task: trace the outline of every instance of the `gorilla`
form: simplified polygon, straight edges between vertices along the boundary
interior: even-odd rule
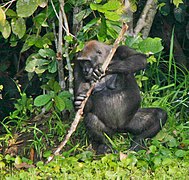
[[[144,147],[143,140],[146,138],[153,138],[161,129],[167,119],[167,114],[163,109],[157,108],[140,108],[141,98],[140,91],[134,76],[134,73],[145,68],[147,64],[146,56],[126,46],[119,46],[116,51],[109,66],[104,74],[101,67],[109,53],[112,46],[94,40],[87,42],[84,48],[80,53],[75,61],[74,68],[74,93],[75,99],[74,104],[77,111],[80,107],[82,102],[86,96],[86,93],[90,87],[91,83],[98,80],[98,82],[95,87],[84,108],[84,121],[87,131],[92,142],[93,147],[99,155],[110,151],[107,139],[104,134],[106,134],[111,137],[114,133],[128,132],[133,135],[130,150],[138,151]]]

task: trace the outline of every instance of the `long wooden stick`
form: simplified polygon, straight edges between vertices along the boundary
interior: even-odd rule
[[[65,138],[60,144],[56,150],[54,151],[53,155],[50,156],[46,162],[46,164],[53,160],[53,159],[55,155],[59,155],[59,153],[66,144],[73,133],[76,129],[83,114],[83,111],[86,103],[95,86],[98,82],[94,82],[86,94],[86,98],[84,100],[81,105],[81,107],[77,112],[75,116],[75,118],[71,125],[71,126]],[[119,44],[122,40],[124,35],[128,28],[127,24],[123,24],[122,29],[118,37],[114,43],[112,48],[111,48],[110,52],[102,66],[104,73],[109,64],[116,50],[119,45]]]

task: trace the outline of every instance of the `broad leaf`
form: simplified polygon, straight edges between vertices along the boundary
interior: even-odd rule
[[[51,49],[40,49],[38,53],[39,53],[39,55],[45,58],[47,57],[51,58],[56,56],[56,53]]]
[[[110,20],[115,21],[119,21],[120,19],[120,15],[118,13],[109,11],[106,11],[105,13],[105,17]]]
[[[0,6],[0,26],[4,26],[5,24],[6,16],[4,11]]]
[[[53,85],[53,89],[55,93],[58,93],[61,89],[61,88],[58,82],[56,80]]]
[[[46,105],[51,99],[52,97],[50,95],[46,94],[44,95],[40,95],[36,97],[34,101],[34,105],[38,107]]]
[[[5,39],[6,39],[10,36],[11,32],[11,27],[8,21],[6,20],[4,27],[2,29],[2,34]]]
[[[36,59],[29,61],[26,65],[25,70],[28,72],[34,72],[36,67],[37,59]]]
[[[161,39],[159,38],[148,38],[139,43],[139,48],[141,52],[148,54],[154,54],[159,52],[163,50],[163,45],[162,47]]]
[[[56,72],[58,67],[57,66],[57,61],[55,60],[51,62],[48,66],[48,71],[51,73],[55,73]]]
[[[12,19],[11,24],[13,33],[19,37],[20,40],[23,36],[24,36],[26,31],[26,27],[25,22],[23,18],[14,19],[16,18]]]
[[[75,107],[73,107],[73,103],[70,99],[64,98],[63,99],[65,103],[65,109],[70,110],[71,110]]]
[[[6,16],[13,17],[17,17],[17,16],[16,12],[11,9],[8,9],[6,12]]]
[[[174,5],[177,7],[179,6],[179,4],[183,3],[183,0],[173,0]]]
[[[186,151],[182,150],[177,150],[175,153],[176,156],[179,157],[184,157],[186,155]]]
[[[99,18],[95,18],[88,23],[87,24],[87,25],[83,27],[83,31],[85,32],[90,29],[93,25],[97,24],[97,22],[101,19]]]
[[[73,97],[72,96],[72,94],[68,91],[64,91],[60,93],[59,96],[59,97],[64,98],[64,97],[69,98]]]
[[[65,104],[63,99],[58,96],[55,96],[55,99],[54,99],[56,107],[61,111],[65,109]]]
[[[39,6],[43,8],[47,6],[48,2],[48,0],[38,0],[39,4]]]
[[[38,6],[38,0],[18,0],[16,6],[17,13],[19,17],[28,17],[30,16],[34,13]]]
[[[111,11],[116,10],[119,8],[120,8],[121,4],[118,0],[110,0],[102,6],[105,10]]]

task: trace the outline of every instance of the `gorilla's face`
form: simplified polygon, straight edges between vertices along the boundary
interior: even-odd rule
[[[110,46],[106,45],[103,44],[99,42],[94,40],[95,41],[92,41],[88,42],[77,58],[80,62],[81,68],[82,66],[83,73],[86,79],[89,79],[91,76],[94,68],[101,64],[105,61],[108,54],[110,50]]]
[[[87,60],[83,60],[81,61],[80,62],[80,66],[82,67],[82,71],[84,76],[86,80],[89,80],[92,75],[94,66],[93,65],[91,61]]]

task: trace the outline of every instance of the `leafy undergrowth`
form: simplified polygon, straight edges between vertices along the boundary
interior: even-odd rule
[[[97,160],[91,160],[94,158],[92,153],[90,151],[86,151],[74,157],[75,156],[64,158],[60,157],[56,157],[56,159],[50,163],[46,165],[41,161],[37,162],[36,167],[32,167],[26,170],[17,170],[9,166],[1,170],[0,178],[9,180],[26,179],[91,179],[154,179],[187,179],[189,176],[189,160],[189,155],[186,151],[181,152],[176,151],[176,155],[172,153],[169,149],[163,148],[159,149],[155,149],[154,153],[153,151],[147,153],[143,151],[136,153],[123,154],[121,155],[109,154],[102,157]],[[185,152],[183,157],[175,157],[178,156],[183,156],[183,152]],[[153,150],[154,148],[152,145],[151,147]]]
[[[174,123],[170,129],[171,117],[169,121],[160,133],[153,139],[147,142],[148,146],[148,150],[142,150],[138,152],[127,151],[128,143],[128,138],[124,134],[115,136],[111,142],[113,147],[117,149],[118,153],[114,154],[114,153],[101,156],[97,156],[91,151],[77,145],[79,152],[77,151],[74,155],[65,150],[61,156],[56,156],[54,160],[48,164],[43,163],[50,154],[50,151],[43,153],[44,161],[37,161],[34,166],[32,161],[24,157],[18,157],[20,156],[13,157],[9,155],[4,156],[0,154],[0,179],[14,180],[37,179],[187,179],[189,176],[189,135],[188,126],[189,122],[178,124]]]

